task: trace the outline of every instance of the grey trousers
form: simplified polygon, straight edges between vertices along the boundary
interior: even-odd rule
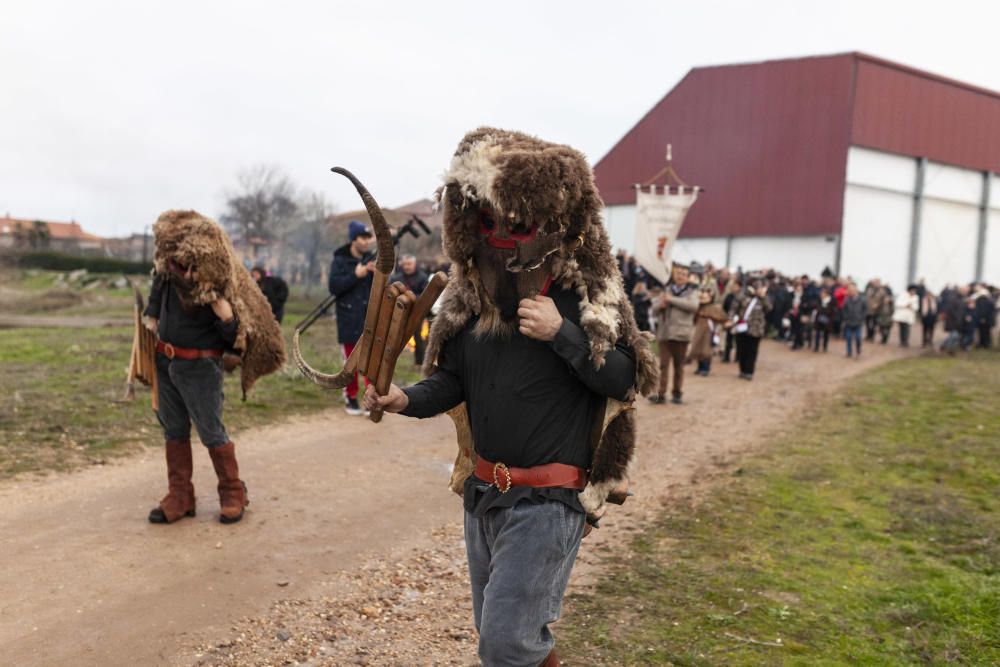
[[[190,439],[192,421],[203,444],[209,448],[228,444],[229,439],[222,421],[223,401],[224,403],[223,382],[224,373],[221,358],[205,358],[193,360],[169,359],[160,353],[156,355],[159,409],[157,416],[163,428],[166,439]]]
[[[492,508],[481,519],[465,512],[465,537],[472,589],[472,597],[475,625],[480,635],[479,657],[485,667],[504,666],[538,667],[556,643],[547,625],[559,619],[562,600],[583,534],[585,516],[556,500],[538,504],[521,502],[510,508]]]

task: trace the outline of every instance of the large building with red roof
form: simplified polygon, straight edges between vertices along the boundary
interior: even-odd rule
[[[47,249],[63,252],[82,254],[104,254],[104,238],[85,231],[77,221],[60,222],[31,219],[12,218],[9,213],[0,218],[0,247],[32,247],[36,249]]]
[[[634,251],[635,185],[649,179],[664,167],[665,146],[672,144],[674,165],[686,182],[706,188],[686,218],[674,257],[750,269],[769,267],[814,276],[827,267],[862,282],[878,276],[898,289],[923,277],[930,288],[976,280],[1000,284],[1000,94],[860,53],[845,54],[693,69],[595,165],[595,177],[606,206],[606,220],[614,246]]]

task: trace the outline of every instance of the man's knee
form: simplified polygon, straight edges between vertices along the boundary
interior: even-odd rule
[[[157,418],[163,430],[165,439],[169,440],[180,439],[190,439],[190,435],[191,431],[190,422],[187,418],[181,419],[176,416],[161,410],[156,412]]]
[[[479,657],[484,667],[510,667],[517,666],[534,667],[541,664],[551,650],[555,642],[541,642],[536,631],[534,638],[529,638],[515,628],[491,628],[484,626],[479,640]]]
[[[498,599],[495,593],[491,601],[489,594],[484,601],[479,626],[480,637],[479,654],[484,667],[501,666],[526,666],[535,667],[543,661],[555,643],[547,624],[558,620],[558,613],[552,613],[552,595],[540,594],[538,589],[531,591],[506,590]]]

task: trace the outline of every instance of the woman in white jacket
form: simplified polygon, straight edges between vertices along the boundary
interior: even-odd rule
[[[893,319],[899,326],[899,331],[900,343],[902,347],[908,347],[909,343],[909,337],[911,326],[915,323],[919,306],[919,298],[917,294],[917,288],[911,285],[906,292],[901,294],[896,300],[894,306]]]

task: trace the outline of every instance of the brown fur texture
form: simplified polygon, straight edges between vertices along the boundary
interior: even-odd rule
[[[183,300],[199,305],[209,305],[220,298],[227,298],[238,321],[237,334],[234,346],[241,358],[241,385],[244,398],[257,379],[281,368],[286,358],[283,335],[266,299],[248,271],[239,262],[230,240],[218,224],[193,210],[171,210],[163,213],[153,226],[155,242],[154,272],[169,274],[171,261],[192,269],[191,284]]]
[[[482,127],[466,135],[459,145],[438,195],[444,218],[443,247],[452,262],[450,281],[442,296],[441,309],[431,330],[424,372],[429,375],[443,343],[458,333],[473,316],[481,318],[477,331],[489,330],[502,331],[501,319],[483,289],[473,258],[481,241],[479,211],[485,205],[507,220],[538,224],[540,234],[559,233],[563,239],[562,245],[545,263],[556,284],[576,291],[580,298],[581,325],[589,339],[592,363],[599,369],[607,352],[621,339],[633,348],[636,356],[636,391],[648,395],[655,387],[659,367],[649,347],[650,336],[639,331],[601,217],[602,206],[588,162],[581,153],[567,146],[549,143],[522,133]],[[624,411],[609,423],[593,452],[589,489],[580,495],[586,509],[593,512],[604,502],[606,491],[625,480],[634,449],[635,431],[633,410]],[[465,453],[471,451],[470,443],[461,444],[456,469],[468,469]]]

